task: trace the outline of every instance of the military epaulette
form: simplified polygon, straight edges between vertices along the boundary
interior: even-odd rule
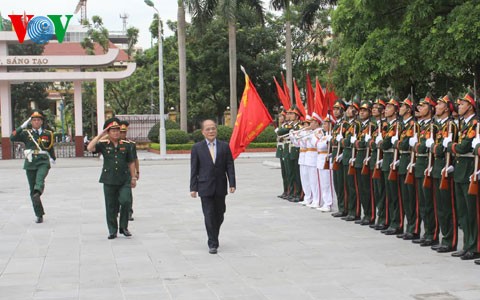
[[[136,144],[136,142],[132,140],[128,139],[128,142],[132,144]]]
[[[98,141],[100,143],[108,143],[111,141],[108,139],[103,139]]]

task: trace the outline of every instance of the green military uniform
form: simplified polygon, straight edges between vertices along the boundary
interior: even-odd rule
[[[443,139],[451,134],[453,143],[457,141],[458,133],[458,128],[453,119],[447,118],[441,120],[437,120],[437,126],[439,129],[435,137],[435,142],[432,150],[435,156],[435,160],[432,172],[433,183],[436,199],[437,199],[436,212],[443,238],[440,247],[436,250],[439,252],[445,252],[454,251],[457,249],[458,235],[458,223],[456,214],[454,193],[453,186],[453,181],[450,174],[446,177],[447,183],[447,189],[441,189],[442,170],[446,167],[446,156],[452,154],[444,151],[446,150],[443,146]],[[453,160],[453,156],[450,159],[449,165],[451,165]],[[443,101],[441,98],[439,101]]]
[[[337,199],[338,212],[332,214],[332,216],[337,217],[342,217],[348,214],[347,207],[348,209],[346,193],[345,176],[344,167],[342,162],[336,162],[336,157],[342,155],[342,149],[341,145],[337,140],[337,136],[345,136],[346,132],[346,125],[347,121],[343,118],[338,119],[333,127],[332,132],[332,137],[330,141],[332,144],[333,177],[334,188],[336,193]],[[337,100],[333,106],[345,111],[347,107],[345,103],[341,100]]]
[[[128,145],[131,149],[132,154],[134,158],[135,163],[138,164],[138,159],[136,143],[133,141],[125,137],[126,138],[122,141]],[[120,124],[120,132],[125,132],[125,136],[128,130],[129,122],[127,121],[121,121]],[[132,195],[132,204],[131,204],[128,217],[129,221],[133,221],[134,220],[133,215],[133,192]],[[136,170],[137,174],[137,180],[139,175],[139,170],[138,169]]]
[[[283,153],[285,150],[285,140],[287,140],[283,137],[279,137],[282,135],[278,132],[285,132],[284,135],[285,134],[289,133],[284,130],[279,130],[283,128],[288,124],[285,121],[280,127],[276,129],[277,139],[277,145],[275,157],[280,159],[281,172],[283,188],[283,193],[277,197],[283,198],[287,197],[288,193],[288,181],[286,169],[285,162],[283,158]]]
[[[301,201],[303,196],[303,192],[301,182],[300,171],[298,162],[299,158],[300,148],[294,146],[291,142],[289,145],[289,150],[290,166],[292,171],[290,174],[291,178],[290,179],[290,190],[293,191],[292,198],[288,200],[292,202],[297,202]],[[294,122],[292,126],[294,131],[301,129],[300,122]]]
[[[30,190],[30,195],[34,211],[37,218],[37,223],[43,222],[44,209],[40,197],[43,194],[45,186],[45,180],[51,166],[51,160],[56,160],[54,149],[54,139],[52,131],[42,128],[38,130],[19,127],[10,135],[10,141],[23,142],[25,145],[25,160],[23,168],[25,168]],[[44,120],[44,114],[38,110],[34,110],[30,118],[38,118]]]
[[[472,141],[476,134],[476,129],[478,121],[474,113],[460,122],[458,134],[458,142],[448,141],[452,139],[447,138],[443,141],[443,145],[447,144],[447,150],[451,153],[455,154],[455,168],[453,178],[455,185],[455,197],[459,223],[463,231],[463,251],[457,252],[451,255],[459,256],[463,259],[472,259],[478,257],[478,243],[477,196],[468,194],[468,190],[470,181],[470,177],[474,171],[474,158],[472,146]],[[469,92],[460,100],[469,102],[475,108],[474,96]]]
[[[420,225],[421,221],[418,209],[418,204],[416,194],[416,187],[415,180],[410,184],[405,181],[410,171],[413,172],[414,167],[410,168],[409,165],[412,161],[412,154],[414,160],[415,154],[410,148],[409,143],[410,138],[412,138],[414,134],[419,132],[419,126],[411,116],[407,119],[403,120],[400,133],[399,139],[395,146],[397,147],[400,154],[398,169],[398,177],[403,207],[403,211],[406,218],[407,223],[405,227],[405,233],[399,237],[407,240],[411,240],[419,238],[420,232]],[[412,100],[408,98],[404,100],[403,105],[408,105],[411,110],[413,106]]]
[[[358,140],[355,142],[356,154],[354,166],[355,166],[357,183],[361,204],[363,209],[364,215],[361,221],[357,221],[358,224],[365,225],[373,224],[375,220],[375,205],[371,189],[371,176],[370,172],[366,174],[362,174],[362,170],[366,156],[366,152],[368,144],[365,140],[366,135],[371,135],[376,129],[376,123],[371,121],[369,117],[368,119],[362,122],[360,132],[358,136]],[[371,105],[368,101],[364,101],[359,108],[371,110]]]
[[[391,168],[390,166],[394,161],[394,155],[395,149],[392,143],[392,137],[398,134],[397,126],[399,125],[397,118],[387,122],[388,126],[386,132],[381,143],[380,147],[383,152],[382,171],[384,174],[386,193],[386,213],[385,222],[389,227],[381,232],[388,235],[395,234],[399,234],[403,232],[403,219],[401,215],[401,211],[398,189],[398,178],[395,180],[389,180],[389,176]],[[397,99],[390,99],[387,105],[392,105],[398,108],[399,104]]]
[[[293,190],[294,183],[293,178],[294,178],[292,165],[290,157],[290,142],[289,138],[283,138],[283,149],[281,153],[281,160],[283,164],[285,171],[285,176],[283,179],[286,186],[286,195],[282,199],[293,199],[294,195],[294,188]],[[290,121],[283,124],[276,133],[280,136],[288,135],[289,131],[294,130],[293,123]]]
[[[361,208],[360,205],[360,194],[358,189],[358,185],[355,172],[351,175],[348,174],[349,167],[350,163],[350,159],[356,157],[352,157],[354,153],[351,141],[352,136],[359,137],[361,125],[359,121],[355,119],[351,119],[346,124],[346,133],[344,137],[341,142],[343,149],[343,156],[342,161],[344,168],[344,175],[346,179],[345,181],[347,186],[347,194],[348,214],[344,220],[351,221],[360,219]],[[355,102],[351,105],[356,105],[357,109],[359,108],[359,104]]]
[[[103,183],[104,187],[104,192],[106,211],[106,219],[109,232],[109,238],[115,238],[119,228],[121,233],[128,229],[128,217],[131,205],[132,198],[131,183],[132,178],[130,173],[129,164],[134,163],[135,158],[130,144],[120,140],[116,146],[109,140],[101,140],[95,146],[95,152],[102,154],[104,158],[102,171],[99,182]],[[112,128],[119,127],[120,120],[113,118],[105,122],[104,128]],[[118,212],[120,212],[120,219],[118,225],[117,218]]]

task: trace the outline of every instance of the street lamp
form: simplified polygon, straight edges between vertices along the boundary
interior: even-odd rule
[[[60,100],[59,108],[58,108],[61,114],[61,118],[62,136],[62,142],[65,142],[65,138],[64,121],[64,111],[65,107],[63,99]]]
[[[161,32],[162,24],[161,24],[159,11],[156,9],[152,0],[144,0],[145,4],[151,7],[157,12],[158,16],[158,51],[159,73],[159,104],[160,124],[159,133],[160,153],[161,157],[166,155],[166,136],[164,114],[164,91],[163,68],[163,44]]]

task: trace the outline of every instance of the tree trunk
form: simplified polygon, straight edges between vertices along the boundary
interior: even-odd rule
[[[179,70],[179,81],[180,103],[180,129],[186,132],[187,130],[187,84],[186,61],[186,32],[185,9],[183,0],[178,0],[178,11],[177,15],[178,21],[178,30],[177,34],[178,40]]]
[[[294,103],[292,83],[293,83],[292,66],[292,42],[291,27],[291,23],[287,18],[286,25],[286,39],[285,37],[286,45],[286,75],[287,85],[289,89],[290,94],[290,98],[292,102],[292,104]]]
[[[230,97],[231,127],[234,127],[237,115],[237,68],[236,45],[236,28],[235,19],[230,19],[228,22],[228,28],[229,50],[229,65],[230,87]]]

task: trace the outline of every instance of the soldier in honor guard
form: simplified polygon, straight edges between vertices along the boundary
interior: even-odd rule
[[[354,222],[361,225],[370,225],[374,224],[376,211],[373,196],[371,192],[371,176],[368,164],[368,162],[364,168],[365,161],[367,157],[367,151],[368,143],[365,139],[366,135],[371,135],[376,129],[376,124],[371,122],[371,112],[372,106],[370,101],[366,100],[361,102],[359,117],[361,124],[361,129],[356,141],[353,138],[356,155],[354,165],[356,173],[356,178],[359,196],[362,208],[363,208],[363,218]]]
[[[449,93],[438,99],[435,109],[436,119],[436,124],[439,129],[430,148],[435,157],[432,173],[434,193],[437,200],[436,213],[442,234],[442,241],[437,245],[432,246],[432,249],[440,253],[452,252],[457,250],[458,234],[458,225],[452,176],[453,176],[453,158],[449,152],[446,152],[442,144],[444,139],[451,134],[453,142],[457,142],[458,128],[451,115],[454,110],[453,96]]]
[[[383,152],[383,159],[381,162],[381,168],[385,178],[386,198],[386,210],[385,227],[388,223],[388,228],[380,231],[387,235],[403,234],[403,220],[399,203],[400,202],[398,190],[398,179],[395,173],[397,161],[395,161],[395,149],[391,139],[395,136],[398,140],[399,131],[398,126],[398,120],[399,102],[396,97],[389,100],[386,104],[385,115],[388,126],[386,132],[382,133],[384,136],[377,136],[375,141],[377,145]]]
[[[292,173],[294,172],[291,161],[290,157],[290,153],[291,143],[289,135],[290,130],[293,130],[293,118],[296,114],[289,113],[286,110],[285,115],[285,121],[283,125],[278,128],[277,135],[280,139],[283,144],[282,158],[281,159],[285,168],[285,177],[287,192],[284,196],[280,195],[279,197],[286,200],[293,199],[294,194],[293,185],[292,181],[293,177]]]
[[[399,114],[402,119],[400,134],[395,146],[398,150],[400,156],[398,168],[398,182],[400,189],[403,208],[403,212],[406,218],[407,223],[405,227],[405,233],[396,236],[405,240],[412,240],[420,238],[420,225],[421,221],[418,209],[418,204],[416,194],[416,186],[414,176],[414,167],[415,151],[409,146],[409,141],[414,135],[414,134],[419,132],[419,127],[414,118],[415,106],[410,94],[402,103],[399,110]]]
[[[340,142],[345,134],[347,129],[348,123],[344,117],[345,111],[347,110],[347,106],[343,100],[339,99],[335,101],[333,108],[333,114],[337,121],[333,128],[331,137],[327,137],[327,139],[332,145],[331,157],[333,164],[332,168],[333,170],[333,180],[335,192],[337,196],[338,212],[332,214],[333,217],[343,217],[348,215],[348,208],[346,194],[346,187],[344,167],[342,161],[343,149]]]
[[[417,195],[419,203],[420,218],[424,223],[425,234],[419,239],[414,239],[412,242],[424,247],[438,245],[438,233],[439,235],[438,221],[435,214],[435,206],[436,198],[433,194],[433,190],[431,182],[431,169],[433,165],[432,157],[429,146],[434,142],[433,138],[437,132],[437,128],[433,122],[433,114],[435,109],[436,103],[429,92],[426,97],[420,100],[418,107],[418,113],[416,114],[420,128],[420,132],[413,136],[409,141],[410,146],[413,147],[416,153],[415,172],[415,176],[417,183]]]
[[[365,135],[365,141],[369,143],[371,150],[371,155],[368,163],[370,167],[372,180],[372,184],[375,202],[375,206],[377,211],[377,216],[378,216],[376,224],[369,225],[371,226],[369,227],[377,230],[383,230],[388,228],[388,223],[386,223],[386,195],[384,174],[381,170],[381,162],[383,153],[381,149],[380,150],[375,142],[377,136],[383,136],[382,132],[386,132],[388,125],[384,118],[384,113],[387,100],[381,96],[376,99],[372,108],[372,116],[375,120],[376,130],[370,135]]]
[[[343,139],[340,141],[343,148],[344,148],[342,161],[344,168],[344,173],[347,192],[347,207],[348,215],[342,219],[346,221],[352,221],[359,220],[361,211],[359,194],[356,175],[355,172],[354,164],[356,153],[355,148],[352,147],[360,133],[361,124],[357,119],[360,106],[358,99],[354,99],[351,104],[347,109],[346,113],[347,121],[345,125],[347,130]]]
[[[138,181],[140,176],[139,163],[137,152],[136,143],[126,137],[129,125],[129,122],[127,121],[122,120],[120,123],[120,139],[124,141],[126,143],[130,145],[133,155],[135,159],[135,167],[136,171],[135,172],[137,180]],[[133,198],[132,199],[132,205],[130,208],[129,216],[128,217],[129,221],[134,221],[133,214]]]
[[[306,137],[309,132],[309,129],[311,118],[308,114],[304,121],[300,130],[290,131],[289,135],[291,143],[291,145],[299,149],[298,161],[298,165],[300,177],[300,181],[303,192],[304,200],[298,203],[303,205],[307,205],[311,204],[313,200],[312,196],[312,192],[310,188],[307,167],[305,161],[307,149],[307,141]],[[291,202],[297,202],[296,200]]]
[[[314,135],[317,140],[315,144],[317,149],[317,170],[319,179],[320,201],[321,206],[317,209],[323,212],[330,212],[333,204],[333,199],[336,198],[334,193],[333,186],[332,169],[331,171],[329,152],[328,148],[331,146],[327,139],[331,139],[332,123],[335,124],[335,122],[329,115],[327,117],[323,119],[322,128]],[[313,116],[314,119],[321,120],[319,116],[314,111]]]
[[[277,197],[282,198],[283,198],[287,197],[288,193],[288,182],[286,172],[285,163],[283,159],[283,154],[286,136],[281,136],[279,133],[280,129],[286,126],[287,122],[286,121],[286,112],[283,108],[281,112],[278,116],[278,127],[274,130],[277,135],[277,139],[276,158],[279,158],[280,162],[283,187],[283,193]]]
[[[290,143],[289,151],[289,155],[291,170],[289,182],[290,182],[291,198],[287,199],[291,202],[300,202],[303,195],[302,187],[301,186],[300,173],[298,161],[299,159],[299,148],[294,146]],[[298,108],[294,104],[287,113],[292,121],[292,130],[294,131],[298,130],[302,128],[300,120],[301,114]]]
[[[22,125],[14,130],[9,139],[14,142],[23,142],[25,145],[25,160],[23,170],[25,168],[30,190],[30,196],[36,217],[35,223],[42,223],[44,214],[45,214],[41,199],[45,186],[45,181],[52,163],[54,165],[56,158],[54,148],[54,139],[53,132],[44,128],[45,115],[39,110],[33,110],[29,119],[25,121]],[[27,128],[31,121],[31,130]]]
[[[464,234],[463,243],[463,249],[453,253],[452,256],[459,257],[463,260],[467,260],[479,258],[479,251],[477,243],[478,239],[477,200],[477,195],[469,194],[469,188],[471,177],[475,169],[472,142],[478,131],[478,121],[476,117],[476,107],[475,98],[472,92],[468,92],[459,100],[458,114],[462,119],[460,122],[457,142],[453,142],[453,135],[449,135],[443,139],[442,144],[449,152],[455,155],[455,163],[453,175],[456,206],[458,214],[458,219]]]
[[[105,121],[102,132],[91,141],[86,149],[91,152],[101,153],[104,157],[102,170],[99,182],[103,183],[106,211],[106,219],[109,232],[108,239],[115,239],[117,236],[117,231],[126,236],[132,235],[128,229],[128,216],[130,211],[132,196],[132,188],[135,188],[137,179],[136,174],[134,154],[131,147],[120,138],[120,120],[115,117]],[[117,220],[118,212],[120,212],[120,218],[119,223]],[[100,140],[107,135],[108,133],[108,138],[104,140]]]
[[[316,144],[317,140],[314,136],[319,133],[321,121],[320,115],[319,117],[314,111],[311,118],[310,116],[310,124],[306,131],[303,132],[305,143],[306,149],[304,162],[305,168],[305,174],[304,178],[307,182],[306,183],[310,192],[312,201],[305,206],[315,209],[320,207],[319,182],[319,176],[317,170],[317,156],[318,156]]]

